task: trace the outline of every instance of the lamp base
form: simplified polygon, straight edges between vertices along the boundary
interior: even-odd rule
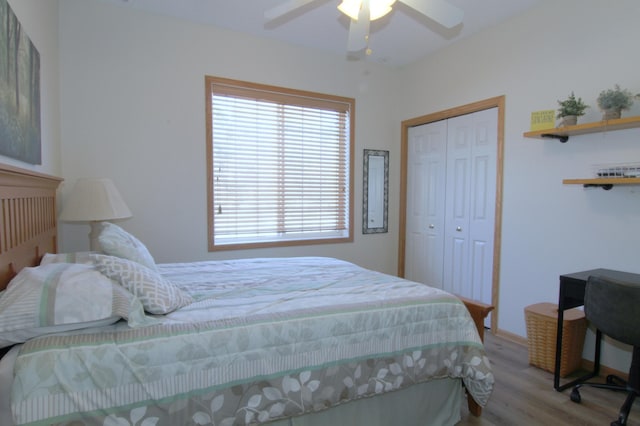
[[[90,248],[91,251],[101,251],[101,249],[98,238],[102,229],[102,221],[91,221],[90,224],[91,230],[89,234]]]

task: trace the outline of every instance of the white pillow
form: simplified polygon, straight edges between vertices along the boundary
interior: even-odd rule
[[[97,269],[108,277],[118,282],[125,288],[138,297],[147,312],[154,314],[166,314],[193,302],[192,297],[158,273],[136,262],[113,256],[96,254],[90,255]]]
[[[120,227],[110,222],[102,222],[100,232],[98,238],[99,245],[102,252],[108,255],[122,258],[137,262],[151,269],[156,270],[156,265],[154,259],[144,244],[135,237]]]
[[[158,323],[155,319],[146,316],[139,300],[133,295],[96,270],[92,265],[56,263],[35,267],[24,268],[11,281],[0,297],[0,347],[9,346],[42,335],[111,324],[122,318],[127,319],[130,326],[134,327]]]

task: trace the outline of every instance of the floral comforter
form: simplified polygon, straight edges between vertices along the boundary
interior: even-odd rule
[[[161,273],[193,296],[196,302],[158,319],[158,325],[133,329],[122,323],[78,333],[36,338],[24,344],[16,362],[11,405],[16,424],[115,424],[248,425],[318,411],[352,400],[400,389],[435,378],[461,378],[474,400],[484,406],[493,388],[493,374],[473,322],[462,302],[449,294],[425,285],[378,273],[335,259],[303,257],[165,264],[159,266]]]

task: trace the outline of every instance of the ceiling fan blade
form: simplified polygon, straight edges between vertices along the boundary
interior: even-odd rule
[[[451,28],[461,23],[464,16],[464,11],[461,9],[443,0],[398,0],[401,2],[420,13],[448,28]]]
[[[292,12],[297,9],[315,1],[316,0],[289,0],[279,5],[264,12],[264,17],[267,22],[275,20],[287,14]]]
[[[351,19],[348,38],[348,52],[356,52],[368,47],[368,42],[370,23],[369,0],[363,0],[361,8],[358,16],[358,20]]]

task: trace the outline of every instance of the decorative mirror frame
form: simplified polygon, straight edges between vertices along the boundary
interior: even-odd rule
[[[388,232],[388,201],[389,179],[389,151],[364,149],[363,168],[363,196],[362,219],[362,234],[384,233]]]

